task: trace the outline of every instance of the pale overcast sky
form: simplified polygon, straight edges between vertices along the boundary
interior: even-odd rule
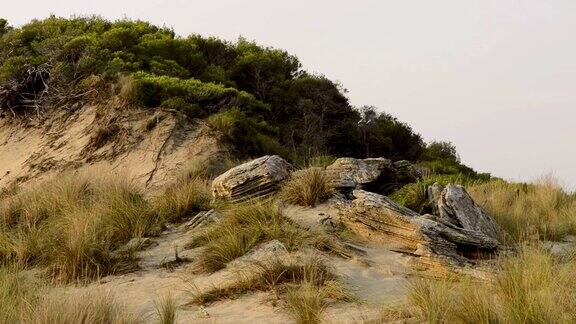
[[[509,179],[528,180],[552,172],[569,188],[576,188],[576,7],[575,0],[396,0],[361,0],[349,1],[331,0],[285,1],[263,0],[188,1],[184,0],[100,0],[96,1],[66,0],[4,1],[0,15],[18,26],[34,18],[43,18],[51,13],[62,16],[96,14],[111,19],[126,17],[146,20],[171,27],[180,35],[196,33],[234,40],[240,35],[266,45],[282,48],[298,56],[308,70],[321,73],[342,83],[349,91],[349,97],[354,105],[374,105],[408,123],[427,140],[435,139],[448,140],[455,143],[464,162],[476,169]]]

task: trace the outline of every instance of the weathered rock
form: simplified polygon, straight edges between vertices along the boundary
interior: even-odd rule
[[[437,184],[435,184],[429,188],[428,193],[430,194],[431,204],[435,214],[442,220],[448,222],[465,229],[479,232],[498,241],[500,230],[492,216],[484,212],[472,199],[463,187],[459,185],[448,184],[445,188]],[[438,196],[438,190],[441,190],[440,194]]]
[[[421,178],[420,171],[411,163],[407,161],[399,161],[392,163],[390,159],[380,158],[359,159],[351,158],[339,158],[331,165],[326,168],[326,173],[331,182],[334,187],[344,192],[349,192],[353,189],[361,189],[384,194],[388,193],[400,186],[404,184],[414,182]]]
[[[469,229],[457,226],[432,215],[421,215],[396,203],[385,196],[361,190],[354,190],[353,194],[355,198],[348,206],[342,208],[340,214],[345,225],[362,236],[368,237],[372,240],[380,240],[395,245],[397,250],[417,256],[421,266],[434,267],[440,264],[447,265],[464,265],[472,260],[495,252],[499,246],[499,242],[491,236],[485,234],[485,231]]]
[[[376,181],[385,170],[391,168],[392,164],[390,160],[383,158],[358,159],[352,158],[339,158],[332,164],[326,168],[326,172],[334,187],[339,188],[358,188]]]
[[[246,163],[242,164],[231,169],[216,178],[212,184],[213,196],[217,199],[223,198],[233,201],[238,201],[269,194],[277,190],[280,183],[289,177],[290,173],[291,165],[279,156],[274,155],[272,156],[264,156]]]
[[[265,242],[257,246],[244,255],[234,260],[227,265],[231,268],[239,266],[244,266],[269,262],[287,257],[289,253],[284,245],[280,241],[276,240]]]
[[[208,211],[201,211],[199,212],[188,221],[185,225],[186,229],[192,229],[203,226],[212,222],[219,220],[222,216],[222,214],[217,211],[213,209],[212,209]]]
[[[433,185],[428,187],[426,192],[428,200],[428,203],[431,208],[431,211],[433,215],[439,216],[440,214],[438,208],[438,202],[441,198],[444,187],[438,183],[434,183]],[[450,223],[457,224],[455,221],[450,218],[446,221],[452,222]]]

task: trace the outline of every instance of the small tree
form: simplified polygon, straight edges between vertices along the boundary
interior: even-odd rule
[[[457,152],[454,144],[448,141],[431,141],[426,147],[424,155],[424,160],[440,160],[447,161],[455,163],[460,163],[460,158]]]
[[[0,37],[1,37],[7,32],[12,28],[8,25],[8,21],[5,19],[4,18],[0,18]]]

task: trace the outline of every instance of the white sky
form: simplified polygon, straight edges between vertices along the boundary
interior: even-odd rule
[[[358,0],[354,1],[332,0],[285,1],[259,0],[188,1],[184,0],[102,0],[96,1],[46,0],[3,1],[1,16],[14,25],[20,25],[34,18],[42,18],[52,13],[61,16],[97,14],[109,19],[136,18],[171,27],[180,35],[196,33],[234,40],[240,35],[264,45],[282,48],[298,56],[309,71],[319,72],[342,83],[349,91],[349,97],[354,105],[375,105],[408,123],[428,140],[434,139],[449,140],[455,143],[465,163],[479,170],[509,179],[530,180],[551,172],[570,189],[576,188],[576,12],[576,0],[396,0]]]

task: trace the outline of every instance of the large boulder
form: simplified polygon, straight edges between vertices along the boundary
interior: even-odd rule
[[[279,188],[280,183],[289,177],[292,167],[291,165],[279,156],[273,155],[271,156],[264,156],[246,163],[242,164],[231,169],[216,178],[212,184],[212,189],[214,198],[219,199],[227,199],[233,201],[238,201],[269,194],[275,191]]]
[[[326,172],[332,184],[336,188],[358,188],[375,182],[381,175],[384,172],[392,167],[392,163],[389,159],[382,158],[358,159],[352,158],[340,158],[326,168]]]
[[[498,240],[500,231],[499,227],[492,216],[483,211],[473,200],[461,185],[448,184],[445,188],[436,183],[428,189],[430,203],[435,215],[442,219],[462,228],[469,230],[480,232],[489,237]]]
[[[403,184],[414,182],[421,178],[419,170],[411,163],[407,161],[398,161],[393,163],[391,160],[384,158],[370,158],[366,159],[344,158],[340,158],[326,168],[326,173],[334,188],[344,192],[350,192],[354,189],[361,189],[386,194],[391,192]]]
[[[473,263],[475,259],[483,258],[491,255],[499,248],[499,242],[491,235],[487,235],[492,229],[491,225],[486,229],[478,222],[475,227],[468,227],[459,226],[433,215],[421,215],[396,203],[387,197],[379,194],[362,190],[353,190],[354,200],[347,205],[341,206],[340,215],[344,224],[354,232],[373,241],[382,241],[392,245],[394,249],[416,257],[419,266],[433,268],[439,265],[460,266]],[[467,214],[460,214],[461,218],[466,218]],[[472,214],[469,218],[475,218],[477,214]],[[467,223],[473,223],[472,219]]]

